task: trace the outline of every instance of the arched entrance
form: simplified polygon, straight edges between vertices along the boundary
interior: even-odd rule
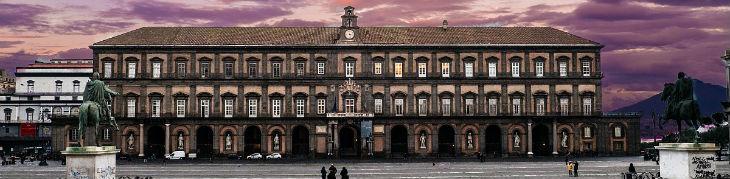
[[[357,130],[354,128],[350,126],[344,126],[346,127],[342,127],[339,131],[339,148],[340,156],[343,157],[354,157],[359,156],[360,150],[359,152],[358,137]]]
[[[542,124],[538,124],[533,128],[532,132],[533,143],[532,141],[533,151],[534,155],[541,156],[546,156],[551,154],[552,146],[550,140],[551,134],[550,136],[550,131],[548,127]]]
[[[210,127],[206,126],[202,126],[197,129],[196,133],[196,137],[197,157],[203,158],[207,158],[212,157],[213,151],[213,135],[214,135],[213,131]]]
[[[304,157],[308,156],[309,152],[309,132],[306,127],[302,126],[296,126],[293,131],[292,138],[292,154],[296,157]]]
[[[439,128],[438,139],[438,152],[440,156],[453,156],[455,151],[455,132],[454,128],[448,125],[444,125]]]
[[[245,129],[244,136],[244,154],[247,155],[254,153],[261,153],[262,133],[259,127],[257,126],[250,126]]]
[[[153,155],[157,158],[165,157],[164,156],[165,138],[165,134],[163,128],[159,126],[153,126],[148,129],[147,134],[147,139],[145,149],[145,156],[153,156]]]
[[[490,125],[490,126],[486,128],[485,135],[485,141],[484,154],[487,155],[498,155],[502,153],[502,134],[501,130],[498,126],[494,125]]]
[[[391,145],[391,154],[396,157],[398,157],[402,156],[406,153],[408,152],[408,147],[407,143],[408,135],[407,128],[401,125],[396,125],[398,126],[393,127],[391,131],[390,137]]]

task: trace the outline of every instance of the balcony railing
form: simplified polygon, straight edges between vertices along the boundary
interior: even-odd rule
[[[344,73],[335,73],[331,72],[324,75],[318,75],[315,73],[306,73],[302,75],[298,75],[295,73],[281,73],[279,77],[272,77],[272,74],[268,73],[261,73],[255,74],[253,78],[250,74],[238,73],[233,73],[233,75],[227,76],[223,73],[209,73],[203,78],[200,73],[186,73],[182,74],[174,73],[161,73],[159,78],[153,78],[151,73],[141,73],[136,75],[135,78],[130,78],[125,74],[119,73],[113,74],[111,79],[117,79],[121,80],[128,79],[307,79],[340,77],[344,78],[345,77]],[[489,78],[599,78],[604,75],[600,72],[593,72],[588,76],[583,76],[583,72],[567,72],[566,76],[560,76],[560,72],[544,72],[542,77],[538,77],[535,72],[521,72],[518,77],[512,77],[512,73],[508,72],[500,72],[494,77],[490,77],[488,73],[474,73],[473,76],[466,79]],[[428,76],[422,79],[438,78],[445,79],[458,79],[465,78],[463,71],[458,74],[453,74],[449,77],[441,77],[439,73],[429,73]],[[392,72],[388,72],[386,76],[381,75],[367,75],[369,77],[376,77],[395,78]],[[410,74],[395,79],[418,78],[416,73],[405,73],[403,74]],[[354,77],[364,77],[369,73],[365,72],[366,73],[357,73]]]

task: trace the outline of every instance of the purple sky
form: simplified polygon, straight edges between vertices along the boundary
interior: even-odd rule
[[[60,58],[89,58],[92,52],[86,47],[93,43],[143,26],[338,26],[343,7],[351,5],[356,8],[360,26],[438,26],[444,18],[453,26],[551,26],[605,44],[602,55],[602,69],[605,74],[603,89],[605,110],[612,110],[635,102],[657,93],[663,83],[672,80],[678,71],[683,71],[695,78],[711,83],[724,85],[724,71],[720,58],[726,48],[730,48],[730,0],[646,0],[626,1],[604,0],[543,0],[539,1],[487,0],[320,0],[201,0],[189,1],[165,0],[104,0],[92,1],[0,0],[0,49],[0,67],[11,70],[20,65],[25,65],[37,59]]]

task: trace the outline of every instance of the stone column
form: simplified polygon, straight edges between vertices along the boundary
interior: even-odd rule
[[[527,154],[531,157],[533,154],[532,138],[532,122],[528,122],[528,134],[527,132],[528,138],[527,142],[528,150]]]
[[[165,154],[167,154],[171,153],[170,150],[170,124],[165,124]]]
[[[555,119],[554,120],[552,125],[553,145],[553,150],[552,154],[554,155],[558,155],[558,149],[560,145],[558,143],[557,127],[557,123]]]
[[[139,147],[139,152],[138,156],[140,157],[144,157],[144,124],[139,124],[139,142],[138,149]]]

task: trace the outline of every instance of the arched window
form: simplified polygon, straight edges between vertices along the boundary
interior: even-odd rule
[[[487,95],[487,109],[490,116],[497,116],[499,113],[499,102],[500,94],[496,92],[489,92]]]
[[[615,125],[613,129],[613,133],[615,138],[622,138],[624,136],[624,132],[622,126],[618,125]]]
[[[583,138],[593,138],[594,131],[592,126],[584,126],[583,129]]]

